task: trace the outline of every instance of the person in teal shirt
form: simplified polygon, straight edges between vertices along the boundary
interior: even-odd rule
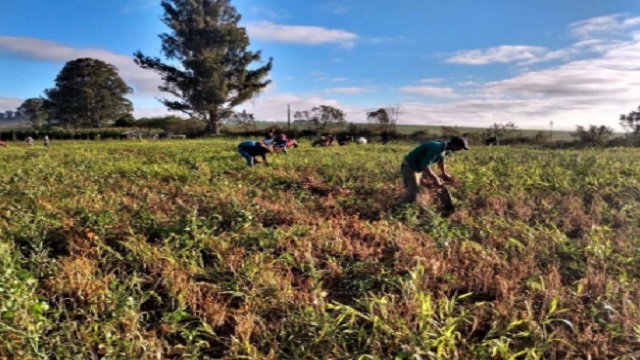
[[[407,154],[403,160],[401,167],[401,171],[403,178],[404,186],[407,191],[405,195],[400,199],[400,204],[410,203],[415,202],[420,191],[421,182],[423,174],[432,179],[437,185],[442,186],[443,180],[451,180],[451,176],[446,170],[444,160],[451,152],[455,152],[461,150],[469,150],[467,139],[463,136],[453,136],[448,142],[434,141],[424,142]],[[442,179],[439,177],[431,170],[430,166],[437,163],[442,173]]]

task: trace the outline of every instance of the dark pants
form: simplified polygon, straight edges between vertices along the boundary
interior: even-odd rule
[[[421,185],[422,173],[414,170],[408,165],[406,161],[403,161],[401,167],[401,173],[403,177],[403,182],[406,192],[404,196],[399,200],[399,204],[414,203],[418,196],[421,191]]]

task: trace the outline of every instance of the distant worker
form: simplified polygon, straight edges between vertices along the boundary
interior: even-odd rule
[[[44,145],[45,147],[49,147],[50,143],[49,137],[46,134],[44,137]]]
[[[273,141],[273,146],[278,149],[280,149],[285,153],[283,154],[287,155],[288,141],[286,134],[282,133],[281,132]]]
[[[272,127],[265,132],[265,139],[268,140],[273,140],[275,136],[275,129]]]
[[[253,167],[254,163],[257,163],[254,158],[258,156],[262,157],[265,165],[268,166],[266,154],[272,152],[271,148],[262,142],[250,141],[244,141],[238,145],[238,152],[247,160],[247,164],[251,167]]]
[[[389,143],[391,137],[389,132],[385,130],[381,134],[382,145],[383,144],[385,145]]]
[[[420,145],[407,154],[402,162],[401,171],[406,192],[399,202],[401,204],[412,203],[416,201],[417,197],[421,190],[421,183],[423,174],[429,177],[439,186],[443,185],[443,178],[446,181],[451,181],[452,177],[447,171],[443,160],[452,152],[456,152],[460,150],[469,150],[467,139],[463,136],[454,136],[447,142],[433,141],[425,142]],[[429,167],[436,162],[442,173],[442,179],[435,174]]]
[[[336,137],[336,139],[337,141],[340,146],[344,146],[353,141],[353,135],[341,134]]]
[[[335,140],[335,135],[327,135],[325,136],[323,135],[312,143],[313,148],[314,147],[319,146],[332,146]]]
[[[31,138],[30,136],[25,139],[25,140],[28,146],[32,146],[34,141],[32,137]]]

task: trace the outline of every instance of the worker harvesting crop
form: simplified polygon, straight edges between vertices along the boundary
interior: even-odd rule
[[[250,141],[244,141],[238,145],[238,151],[246,160],[248,165],[251,167],[256,163],[255,157],[260,156],[263,160],[265,165],[268,166],[269,165],[265,154],[272,152],[272,148],[266,145],[262,142]]]
[[[406,155],[402,162],[401,171],[406,192],[404,196],[400,199],[400,204],[411,203],[415,202],[421,190],[421,182],[423,174],[430,178],[437,186],[443,186],[443,179],[446,181],[451,181],[452,177],[447,171],[445,165],[444,160],[451,152],[455,152],[461,150],[469,150],[467,139],[463,136],[454,136],[448,141],[434,141],[424,142]],[[442,174],[442,179],[435,174],[429,167],[437,162]]]

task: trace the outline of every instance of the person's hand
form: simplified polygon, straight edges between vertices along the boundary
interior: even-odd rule
[[[447,173],[446,173],[442,175],[442,178],[444,181],[451,182],[453,181],[453,179],[451,175]]]
[[[444,184],[442,180],[438,177],[437,176],[434,180],[434,181],[437,186],[442,187]]]

